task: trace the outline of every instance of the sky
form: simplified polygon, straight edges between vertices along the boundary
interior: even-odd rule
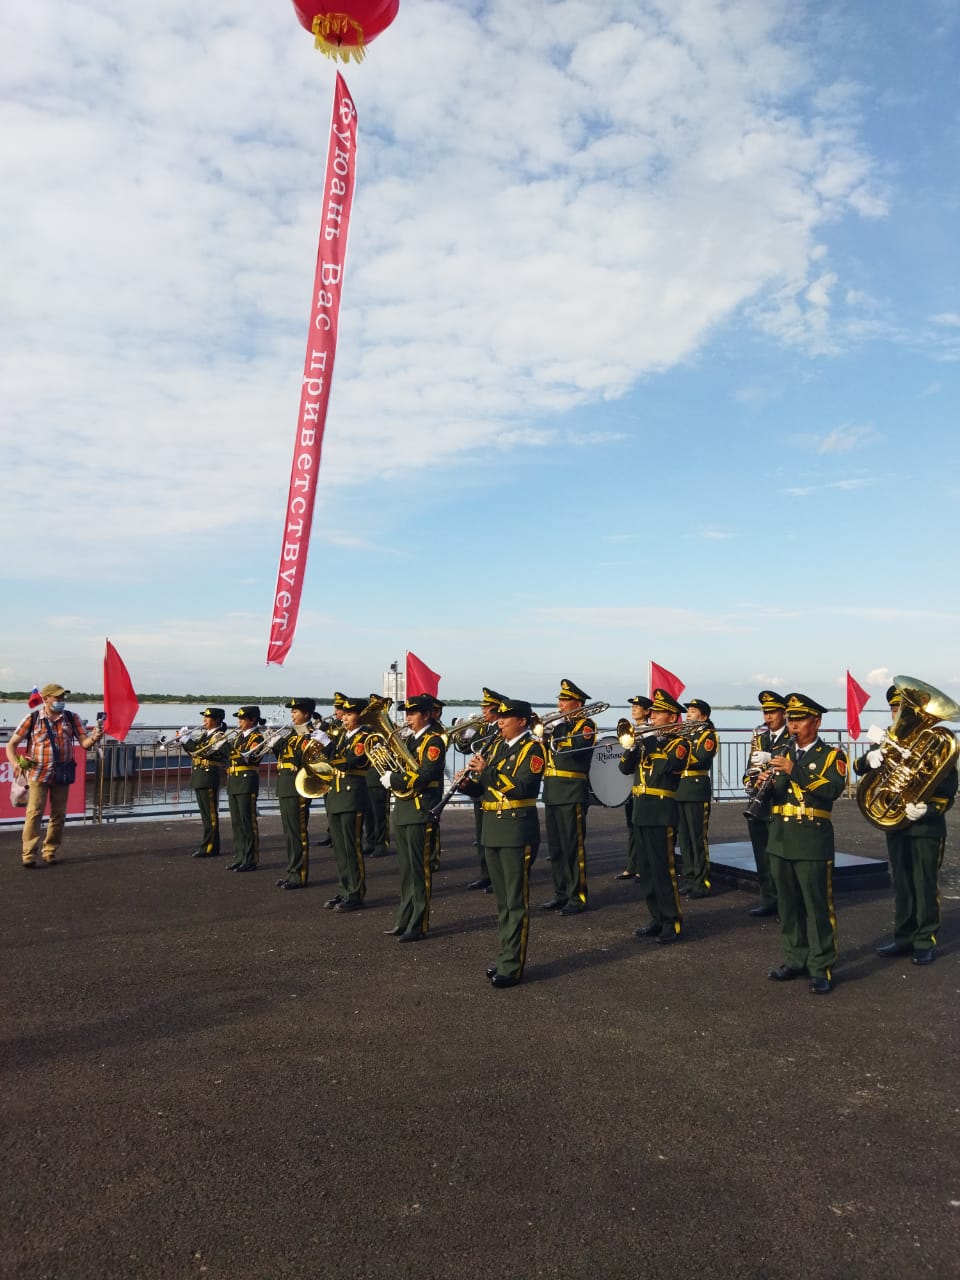
[[[652,659],[715,705],[753,702],[760,687],[800,690],[839,706],[847,668],[878,699],[894,673],[912,674],[960,699],[957,410],[960,386],[960,11],[952,0],[660,0],[402,0],[397,19],[344,74],[358,110],[358,166],[335,368],[299,628],[285,666],[265,663],[298,410],[335,74],[285,0],[158,0],[146,7],[113,0],[40,1],[3,10],[0,103],[2,306],[0,313],[0,485],[8,534],[3,567],[0,690],[59,680],[74,689],[101,689],[104,637],[116,644],[139,692],[299,695],[380,690],[382,672],[409,649],[442,674],[441,695],[471,698],[486,684],[517,698],[551,699],[564,676],[613,705],[645,689]]]

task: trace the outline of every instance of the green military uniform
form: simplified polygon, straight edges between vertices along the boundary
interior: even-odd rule
[[[766,788],[758,813],[747,816],[748,832],[756,863],[760,892],[760,911],[754,910],[756,914],[775,914],[777,900],[768,851],[769,830],[773,800],[772,788]],[[764,725],[755,730],[750,747],[750,755],[758,751],[766,753],[770,756],[782,754],[791,740],[785,723],[776,731]],[[785,710],[786,699],[773,691],[764,690],[759,696],[761,706],[764,711],[776,708]],[[754,790],[754,776],[751,772],[748,759],[748,767],[743,776],[743,784],[752,798]]]
[[[479,877],[468,884],[467,888],[481,890],[492,894],[492,886],[482,841],[483,814],[482,803],[478,798],[474,803],[475,843],[478,851],[479,867]],[[488,756],[498,732],[495,719],[486,726],[472,732],[472,738],[479,741],[490,735],[494,735],[483,751]],[[481,707],[486,708],[497,708],[504,700],[503,695],[485,686],[482,690]]]
[[[676,791],[678,811],[678,837],[681,849],[681,892],[697,898],[708,895],[711,887],[709,857],[709,822],[712,794],[711,768],[719,746],[714,726],[708,717],[703,723],[702,731],[687,742],[689,748],[685,766]],[[699,706],[709,718],[710,713],[709,705],[698,700],[692,700],[686,707]]]
[[[539,847],[540,831],[537,803],[545,764],[544,750],[528,730],[524,731],[510,743],[501,738],[496,741],[482,770],[463,784],[467,794],[480,794],[483,811],[482,841],[498,907],[498,956],[489,974],[494,985],[513,985],[523,977],[529,929],[529,873]],[[505,699],[499,709],[509,708],[508,714],[531,720],[533,714],[528,703]]]
[[[362,847],[362,830],[366,799],[366,776],[369,766],[364,744],[369,730],[361,727],[349,732],[345,729],[327,744],[325,748],[329,762],[337,772],[332,786],[325,798],[329,829],[338,878],[338,893],[324,905],[339,911],[351,911],[362,907],[365,894],[365,868]],[[343,710],[360,711],[368,700],[362,698],[344,698]]]
[[[837,934],[832,885],[835,846],[831,814],[834,801],[842,795],[846,785],[847,759],[843,749],[826,745],[819,737],[803,751],[793,738],[782,754],[794,762],[792,773],[777,773],[772,787],[773,799],[768,845],[772,873],[776,889],[785,967],[790,975],[808,971],[812,979],[832,980],[832,967],[837,957]],[[790,694],[787,699],[787,719],[795,719],[804,708],[812,715],[822,715],[825,709],[804,694]]]
[[[439,826],[429,812],[442,798],[446,749],[443,737],[428,724],[405,744],[418,761],[417,771],[393,772],[386,776],[394,793],[394,830],[400,876],[400,900],[393,932],[405,941],[412,941],[428,934],[434,850]],[[420,710],[419,698],[412,698],[404,705],[407,711]]]
[[[880,954],[889,957],[914,951],[917,962],[922,964],[933,957],[941,921],[941,908],[938,877],[944,854],[946,839],[945,813],[953,806],[958,788],[958,771],[955,764],[939,779],[930,795],[925,797],[926,814],[899,830],[885,832],[895,898],[894,935],[892,944],[877,948]],[[866,753],[855,761],[854,772],[861,776],[871,772]],[[899,706],[902,694],[895,685],[886,690],[891,709]]]
[[[687,742],[676,736],[676,723],[664,726],[663,734],[643,737],[623,754],[619,767],[622,773],[634,775],[632,812],[637,856],[637,886],[644,898],[650,917],[649,923],[636,931],[641,936],[656,936],[660,942],[671,942],[682,933],[682,914],[674,855],[677,818],[676,790],[688,756]],[[653,696],[653,711],[667,711],[679,717],[681,707],[664,690],[656,689]]]
[[[234,860],[228,866],[229,871],[248,872],[256,870],[259,862],[259,834],[257,810],[257,798],[259,791],[259,766],[244,757],[263,744],[263,736],[258,727],[262,722],[258,706],[241,707],[234,715],[252,720],[255,727],[237,733],[231,745],[227,762],[227,791],[233,836]]]
[[[380,786],[380,775],[372,766],[367,770],[362,845],[364,855],[378,857],[387,856],[390,834],[390,801],[388,793]]]
[[[309,880],[309,846],[308,823],[312,800],[300,795],[295,786],[297,774],[303,766],[303,747],[309,740],[307,733],[308,723],[295,726],[274,748],[277,764],[276,794],[280,812],[287,861],[285,877],[277,882],[277,888],[292,889],[306,886]],[[284,704],[293,710],[312,716],[316,708],[315,700],[307,698],[295,698]]]
[[[222,781],[221,764],[225,756],[216,746],[222,735],[222,723],[226,713],[220,708],[205,708],[202,717],[220,720],[221,727],[216,729],[203,729],[196,735],[181,740],[181,745],[191,759],[190,787],[194,791],[202,822],[202,841],[192,857],[218,857],[221,850],[219,820],[219,793]]]
[[[633,820],[633,796],[631,791],[624,804],[624,814],[627,831],[628,847],[627,866],[625,870],[618,875],[616,879],[631,879],[636,878],[638,867],[636,835]],[[636,695],[628,699],[628,703],[632,705],[641,706],[649,711],[652,704],[651,699],[643,695]],[[640,728],[645,727],[645,721],[638,724],[634,721],[633,728]]]
[[[545,809],[545,821],[554,895],[544,908],[560,910],[566,916],[587,910],[588,900],[585,845],[585,823],[590,794],[588,776],[596,739],[596,726],[593,720],[573,711],[569,717],[555,725],[544,741],[546,752],[542,797]],[[589,696],[565,678],[557,698],[585,702]]]

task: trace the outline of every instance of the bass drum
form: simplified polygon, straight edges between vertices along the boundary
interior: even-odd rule
[[[596,740],[588,777],[592,794],[599,803],[606,807],[617,807],[623,805],[631,793],[633,782],[633,774],[622,774],[619,769],[619,763],[624,753],[624,749],[615,735]]]

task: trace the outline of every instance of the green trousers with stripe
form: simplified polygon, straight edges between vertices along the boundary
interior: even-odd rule
[[[784,962],[792,969],[807,969],[811,976],[831,977],[831,969],[837,958],[837,930],[832,888],[833,860],[792,860],[770,853],[770,866],[776,888]]]

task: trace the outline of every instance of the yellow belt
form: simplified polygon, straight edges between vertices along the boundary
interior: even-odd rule
[[[708,776],[710,771],[708,770],[685,770],[682,775],[683,778],[699,777],[704,776]]]
[[[632,794],[635,796],[641,796],[646,795],[658,798],[674,798],[676,792],[660,789],[648,788],[644,786],[632,786]]]
[[[230,766],[227,770],[228,774],[236,774],[253,771],[257,771],[257,766]]]
[[[278,771],[297,771],[298,766],[294,765],[284,764],[277,765]]]
[[[564,771],[556,769],[548,765],[544,772],[544,778],[550,777],[554,777],[578,779],[586,779],[588,775],[584,772]]]
[[[787,804],[773,806],[772,813],[787,818],[792,817],[803,818],[817,818],[828,819],[832,817],[831,812],[814,808]]]
[[[495,801],[482,801],[482,807],[484,811],[494,811],[499,815],[503,810],[535,807],[537,802],[536,799],[509,800],[501,798]]]

